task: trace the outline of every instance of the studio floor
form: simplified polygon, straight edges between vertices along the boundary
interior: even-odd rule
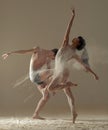
[[[64,116],[64,118],[51,118],[51,117],[44,120],[35,120],[30,117],[1,117],[0,120],[0,130],[108,130],[108,120],[106,119],[100,118],[96,119],[98,118],[88,118],[88,119],[83,117],[83,118],[78,119],[74,125],[71,120],[67,118],[67,120]]]

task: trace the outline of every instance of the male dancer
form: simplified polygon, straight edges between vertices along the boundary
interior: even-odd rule
[[[42,94],[42,97],[38,103],[38,104],[34,113],[33,118],[38,119],[45,119],[41,117],[40,118],[39,114],[41,110],[44,106],[48,100],[49,98],[49,93],[47,89],[45,89],[46,85],[50,82],[51,78],[51,77],[53,74],[53,69],[50,69],[50,62],[55,59],[55,57],[57,53],[58,49],[47,50],[39,48],[40,47],[35,47],[35,48],[27,50],[22,50],[14,51],[7,53],[3,54],[2,56],[5,60],[9,55],[18,53],[19,54],[24,54],[33,53],[31,59],[30,63],[29,76],[31,81],[37,85],[37,87]],[[67,82],[63,87],[62,83],[57,89],[61,89],[65,87],[69,87],[71,85],[70,82]],[[44,64],[45,65],[47,65],[47,68],[45,69],[43,69]]]
[[[30,63],[29,76],[31,81],[37,85],[37,87],[41,93],[42,95],[42,97],[39,102],[36,108],[35,113],[33,116],[33,118],[42,119],[44,119],[39,116],[39,113],[48,100],[49,98],[49,93],[48,91],[44,89],[47,83],[47,79],[53,74],[53,70],[51,69],[50,68],[50,62],[55,59],[55,55],[57,54],[58,49],[47,50],[39,48],[40,47],[35,47],[35,48],[27,50],[22,50],[14,51],[7,53],[3,54],[2,56],[5,60],[9,55],[18,53],[19,54],[25,54],[32,53],[32,55]],[[41,68],[45,65],[47,66],[47,69],[42,70],[44,69]]]

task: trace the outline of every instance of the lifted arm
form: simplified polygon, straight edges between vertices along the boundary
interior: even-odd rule
[[[4,59],[6,59],[9,55],[14,54],[24,54],[32,52],[37,52],[38,48],[39,47],[35,47],[35,48],[27,50],[20,50],[14,51],[7,53],[3,54],[2,57]]]
[[[64,38],[62,45],[62,47],[67,46],[69,41],[69,36],[70,32],[73,22],[75,15],[75,10],[73,8],[72,13],[72,15],[69,23],[67,27],[67,28]]]
[[[72,58],[75,58],[79,63],[83,65],[85,69],[91,73],[95,78],[97,81],[99,78],[93,70],[89,67],[85,65],[81,59],[81,57],[80,59],[78,55],[76,55]]]

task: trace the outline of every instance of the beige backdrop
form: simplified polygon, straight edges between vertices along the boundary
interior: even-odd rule
[[[107,16],[108,8],[108,0],[0,0],[0,55],[6,52],[19,49],[28,49],[38,45],[43,48],[50,49],[57,47],[58,49],[62,41],[65,31],[69,20],[71,15],[70,9],[73,5],[76,10],[76,15],[75,19],[74,24],[71,31],[70,40],[74,37],[80,35],[84,36],[87,42],[87,47],[89,52],[90,58],[90,62],[92,67],[99,76],[101,80],[95,81],[92,76],[80,70],[72,70],[71,76],[71,80],[78,83],[79,87],[73,88],[73,92],[75,96],[76,100],[77,109],[80,111],[98,112],[102,112],[108,114],[108,59],[108,22],[108,14]],[[0,114],[3,115],[12,114],[10,115],[16,114],[19,112],[28,114],[33,112],[38,101],[41,96],[35,86],[28,80],[22,85],[16,88],[12,88],[15,82],[27,74],[29,69],[29,64],[31,53],[26,55],[11,55],[5,62],[0,57]],[[56,94],[56,96],[51,99],[44,109],[43,112],[51,113],[55,114],[55,110],[60,113],[62,109],[65,113],[69,111],[67,102],[66,98],[62,92]]]

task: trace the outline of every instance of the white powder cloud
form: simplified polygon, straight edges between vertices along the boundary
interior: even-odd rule
[[[98,45],[96,46],[95,44],[94,46],[90,46],[88,50],[89,52],[90,61],[92,65],[103,64],[108,64],[108,53],[107,48],[103,47],[104,46]]]

